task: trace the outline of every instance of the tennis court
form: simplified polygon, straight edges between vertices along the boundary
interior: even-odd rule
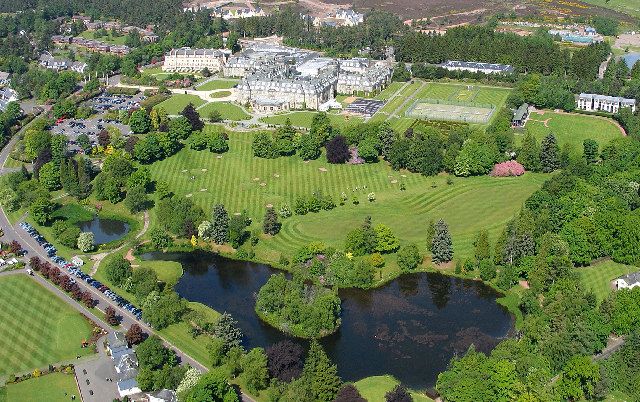
[[[480,104],[468,102],[452,100],[434,99],[418,99],[410,106],[405,113],[407,117],[424,120],[436,120],[453,121],[483,124],[488,123],[495,110],[495,106],[490,104]]]

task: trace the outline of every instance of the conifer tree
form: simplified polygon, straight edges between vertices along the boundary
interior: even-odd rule
[[[212,230],[212,238],[215,243],[219,244],[223,244],[227,242],[229,238],[229,218],[226,210],[223,204],[216,204],[213,209]]]
[[[540,171],[540,150],[537,141],[535,137],[531,132],[527,132],[523,140],[522,145],[518,153],[517,161],[524,166],[527,170],[532,171]]]
[[[266,211],[263,224],[263,233],[271,235],[276,235],[280,231],[281,225],[278,221],[278,217],[273,207],[269,207]]]
[[[449,233],[447,224],[441,219],[435,225],[435,231],[432,243],[433,262],[438,263],[448,262],[452,260],[453,256],[453,250],[451,237]]]
[[[559,152],[559,148],[555,136],[551,133],[543,139],[541,144],[540,157],[541,167],[543,172],[548,173],[552,172],[556,170],[560,167]]]
[[[302,379],[313,397],[314,401],[333,401],[342,384],[341,380],[337,373],[337,366],[333,364],[320,345],[317,340],[312,340],[309,351],[303,370]]]
[[[478,234],[474,242],[474,255],[477,261],[485,260],[490,258],[491,254],[488,233],[486,230],[481,230]]]
[[[430,219],[427,229],[427,250],[432,253],[433,245],[433,240],[435,233],[435,228],[434,221]]]

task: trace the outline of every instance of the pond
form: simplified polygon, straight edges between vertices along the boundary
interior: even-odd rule
[[[507,310],[496,303],[497,293],[480,282],[458,279],[435,273],[406,274],[380,288],[372,290],[345,289],[340,291],[342,302],[342,325],[337,333],[321,340],[324,348],[335,363],[343,380],[355,381],[368,376],[390,374],[412,389],[424,389],[434,386],[438,373],[443,372],[452,356],[463,354],[473,342],[477,350],[488,352],[503,338],[509,335],[513,327],[513,318]],[[287,336],[260,321],[254,311],[255,295],[271,274],[279,271],[265,265],[232,260],[204,252],[162,254],[156,252],[143,255],[142,259],[173,260],[183,264],[184,274],[175,289],[183,298],[205,304],[220,312],[228,311],[236,319],[245,335],[245,347],[267,347]]]
[[[130,231],[130,225],[126,222],[113,219],[104,219],[97,216],[92,219],[93,220],[80,222],[77,224],[83,232],[93,232],[95,237],[95,244],[103,244],[118,240],[125,236]]]

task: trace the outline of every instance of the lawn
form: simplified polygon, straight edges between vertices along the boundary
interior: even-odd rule
[[[135,266],[137,265],[140,267],[150,268],[154,270],[157,275],[159,280],[165,283],[175,283],[179,280],[183,273],[182,265],[178,262],[174,261],[148,261],[145,260],[141,261],[136,261],[131,265]]]
[[[286,120],[289,119],[294,127],[304,127],[309,128],[314,116],[318,113],[307,111],[296,111],[298,112],[293,112],[266,117],[259,119],[263,122],[270,124],[285,124]],[[350,125],[361,123],[362,119],[360,117],[346,116],[336,114],[328,113],[328,116],[332,124],[341,127],[346,127]]]
[[[189,197],[209,214],[214,203],[223,202],[230,214],[246,210],[255,221],[261,222],[267,203],[279,208],[285,202],[291,207],[296,197],[311,195],[313,191],[320,190],[337,202],[342,192],[348,195],[348,204],[329,211],[284,219],[281,233],[258,244],[256,251],[264,260],[277,261],[281,253],[291,255],[301,246],[316,239],[341,249],[346,233],[370,215],[375,223],[384,223],[390,226],[403,242],[415,242],[423,247],[428,220],[445,218],[452,233],[456,257],[470,256],[474,237],[481,228],[488,228],[494,241],[505,224],[520,208],[529,195],[540,187],[546,176],[539,174],[527,174],[519,178],[494,178],[486,176],[462,179],[454,178],[452,185],[448,185],[446,176],[428,177],[403,171],[394,171],[384,162],[360,165],[330,165],[323,155],[316,161],[303,162],[298,156],[272,159],[253,158],[250,134],[230,132],[230,150],[219,158],[210,152],[184,149],[175,155],[150,166],[154,180],[165,180],[176,194]],[[376,202],[367,202],[367,193],[375,192]],[[355,195],[361,204],[353,205],[351,200]],[[399,190],[402,182],[406,187],[406,191]]]
[[[601,147],[613,139],[621,136],[621,131],[613,120],[600,117],[581,114],[575,114],[557,113],[549,111],[532,113],[526,125],[526,129],[533,133],[539,142],[550,133],[554,134],[560,146],[568,142],[573,147],[575,151],[582,152],[582,144],[585,139],[592,139],[598,142]]]
[[[95,31],[84,31],[77,36],[79,36],[88,39],[100,41],[108,44],[119,45],[124,45],[126,40],[126,34],[120,35],[122,36],[113,37],[110,32],[105,36],[97,38],[95,36]]]
[[[196,85],[196,90],[207,91],[221,89],[229,89],[234,87],[238,84],[239,80],[225,79],[214,79],[197,86]]]
[[[362,396],[364,398],[369,401],[384,401],[386,393],[394,389],[400,382],[393,377],[388,375],[382,376],[374,376],[365,378],[358,381],[354,384]],[[410,392],[414,402],[432,402],[433,400],[427,396],[410,390]]]
[[[2,308],[0,314],[0,376],[27,371],[53,363],[74,358],[78,355],[86,355],[91,353],[90,349],[81,347],[81,342],[91,336],[91,324],[64,302],[25,275],[16,275],[0,278],[0,304]]]
[[[210,356],[208,348],[210,337],[206,335],[201,335],[194,338],[189,331],[189,324],[184,320],[177,324],[174,324],[160,331],[161,336],[165,338],[171,343],[175,345],[182,351],[204,365],[211,368],[210,361]],[[216,322],[220,316],[220,313],[206,306],[196,302],[189,302],[189,307],[193,310],[197,311],[203,314],[206,319],[211,322]]]
[[[220,91],[216,92],[212,92],[210,95],[211,98],[223,98],[231,95],[232,93],[229,91]]]
[[[374,97],[374,99],[381,100],[386,100],[390,99],[393,95],[405,85],[405,83],[401,82],[391,82],[387,87]]]
[[[585,287],[594,292],[598,300],[604,300],[612,290],[611,285],[611,281],[619,276],[638,271],[637,267],[620,264],[610,260],[606,260],[587,267],[577,268],[576,269]]]
[[[250,119],[250,116],[239,106],[232,103],[226,102],[211,102],[202,107],[198,109],[198,113],[205,119],[207,118],[209,113],[214,110],[218,110],[222,116],[223,119],[237,121]]]
[[[71,396],[75,394],[76,400],[80,401],[80,394],[78,390],[74,375],[61,373],[56,372],[14,384],[10,384],[6,386],[7,402],[39,402],[45,400],[48,402],[67,402],[71,400]]]
[[[180,113],[190,102],[196,107],[203,105],[206,102],[199,97],[194,95],[184,94],[177,94],[172,96],[168,99],[160,103],[155,107],[161,107],[165,109],[168,114],[172,115],[176,115]]]

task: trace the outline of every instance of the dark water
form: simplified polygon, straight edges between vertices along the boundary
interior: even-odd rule
[[[96,244],[102,244],[117,240],[125,236],[129,232],[130,228],[128,223],[119,220],[107,219],[102,219],[96,216],[93,220],[89,221],[79,222],[78,225],[82,231],[89,231],[94,233]]]
[[[342,307],[342,325],[337,333],[321,340],[324,348],[338,366],[339,372],[344,380],[351,381],[374,375],[391,374],[408,386],[418,390],[434,386],[438,372],[444,371],[452,355],[464,353],[472,343],[481,351],[489,351],[513,328],[512,316],[494,300],[500,295],[478,282],[457,279],[434,273],[406,274],[382,288],[366,291],[353,289],[341,291]],[[254,311],[255,295],[271,274],[277,271],[265,265],[231,260],[206,253],[196,252],[171,254],[153,253],[146,254],[142,258],[180,261],[184,268],[184,275],[176,287],[177,292],[187,299],[205,304],[219,311],[227,311],[237,319],[246,337],[246,347],[264,347],[283,339],[285,335],[260,321]]]

